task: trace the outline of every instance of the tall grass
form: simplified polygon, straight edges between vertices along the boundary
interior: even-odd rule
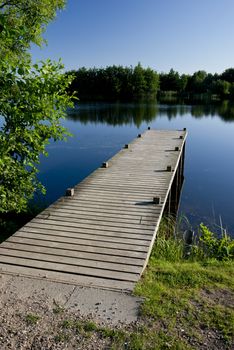
[[[176,218],[172,216],[168,216],[162,218],[161,222],[156,240],[151,254],[151,258],[173,262],[185,260],[194,261],[203,261],[208,259],[225,260],[234,259],[234,241],[226,231],[220,236],[217,235],[206,226],[201,224],[199,228],[195,234],[195,238],[191,245],[186,244],[183,235],[182,226],[183,228],[185,222],[190,230],[191,226],[186,218],[181,217],[176,222]]]
[[[162,218],[160,225],[155,243],[151,254],[151,258],[169,261],[178,261],[183,259],[184,244],[182,239],[177,235],[177,229],[176,220],[174,216],[167,216]]]

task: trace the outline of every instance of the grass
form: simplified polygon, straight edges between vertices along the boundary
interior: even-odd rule
[[[59,314],[63,313],[64,309],[64,308],[54,302],[55,305],[53,309],[53,313],[55,314]]]
[[[63,342],[68,342],[69,340],[69,335],[68,335],[64,333],[61,332],[57,334],[54,338],[55,342],[57,343],[61,342],[65,343]]]
[[[40,318],[38,315],[32,314],[31,313],[26,315],[25,320],[28,326],[29,325],[36,325],[38,322]]]
[[[115,329],[106,327],[102,327],[94,324],[90,329],[89,322],[79,322],[79,327],[77,331],[77,321],[73,320],[65,320],[62,324],[62,331],[58,333],[57,340],[64,342],[64,339],[69,339],[70,335],[69,331],[77,333],[83,337],[88,339],[94,336],[97,338],[105,340],[105,344],[109,344],[104,348],[111,350],[123,350],[121,349],[130,350],[167,349],[171,348],[174,349],[190,349],[188,347],[175,337],[174,338],[167,334],[161,330],[152,329],[148,327],[143,326],[139,326],[131,327],[131,329]]]
[[[164,227],[155,243],[147,269],[143,277],[136,287],[135,293],[146,298],[141,309],[141,315],[148,325],[148,339],[152,336],[158,349],[165,348],[166,343],[170,344],[170,348],[187,349],[199,348],[203,343],[212,341],[218,344],[219,342],[222,349],[231,348],[234,332],[234,313],[233,309],[234,305],[233,301],[234,293],[234,263],[232,259],[226,259],[220,260],[213,258],[207,259],[205,255],[201,255],[200,247],[197,257],[195,253],[186,258],[184,254],[185,248],[182,239],[175,239],[170,235],[165,236],[165,227]],[[149,349],[154,348],[152,344],[148,344]],[[164,346],[162,341],[164,338]]]

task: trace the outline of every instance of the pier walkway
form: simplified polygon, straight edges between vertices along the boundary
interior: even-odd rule
[[[131,291],[146,267],[163,212],[167,205],[169,212],[176,202],[183,178],[183,167],[186,130],[179,131],[159,130],[147,130],[113,157],[74,188],[67,191],[67,195],[58,200],[37,216],[0,245],[0,271],[5,273],[16,274],[38,278],[46,278],[50,280],[111,289]]]

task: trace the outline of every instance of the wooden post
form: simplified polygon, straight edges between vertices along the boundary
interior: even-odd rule
[[[103,162],[102,164],[102,168],[108,168],[109,165],[108,162]]]
[[[171,189],[168,196],[168,214],[170,217],[171,211]]]
[[[160,204],[161,202],[161,197],[153,197],[153,203],[156,204]]]
[[[179,166],[178,166],[171,188],[171,201],[170,210],[172,214],[176,217],[178,209],[179,199],[179,194],[180,190],[179,185]]]
[[[74,196],[74,188],[68,188],[66,191],[66,196]]]
[[[182,171],[182,177],[184,172],[184,167],[185,153],[185,144],[184,144],[182,153],[181,157],[181,161],[182,165],[181,163]]]

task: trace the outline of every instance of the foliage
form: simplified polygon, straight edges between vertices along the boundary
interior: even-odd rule
[[[226,81],[230,83],[234,83],[234,68],[229,68],[227,69],[222,73],[220,78],[222,78],[220,79]]]
[[[33,314],[29,313],[31,314],[27,314],[25,318],[25,320],[28,326],[29,325],[33,325],[37,324],[38,320],[39,322],[40,316]]]
[[[56,10],[64,8],[65,0],[42,0],[38,1],[32,0],[0,0],[0,63],[1,66],[10,62],[16,64],[25,59],[30,57],[27,51],[32,43],[39,45],[43,43],[42,33],[45,31],[46,25],[56,16]]]
[[[160,76],[160,90],[165,91],[175,91],[180,90],[180,87],[182,83],[180,80],[180,77],[178,72],[175,72],[172,68],[167,74],[165,73],[161,73]]]
[[[1,146],[0,153],[0,171],[1,175],[0,190],[0,206],[2,212],[13,211],[18,211],[25,209],[28,199],[32,197],[35,191],[39,189],[43,191],[43,188],[36,178],[37,166],[40,154],[46,154],[45,146],[52,139],[57,140],[62,138],[66,132],[64,128],[60,126],[59,121],[63,115],[65,107],[69,104],[69,99],[65,92],[68,85],[69,81],[60,71],[62,67],[61,63],[55,64],[48,60],[40,65],[34,64],[30,70],[30,65],[13,70],[11,67],[2,71],[1,86],[2,84],[0,106],[1,114],[4,118],[4,123],[0,133],[0,142]]]
[[[197,245],[193,247],[193,255],[197,256],[201,259],[209,259],[211,258],[219,260],[223,260],[234,259],[234,240],[225,232],[223,232],[221,237],[217,237],[214,233],[210,231],[208,227],[201,223],[200,227]]]
[[[211,89],[212,93],[216,94],[222,97],[228,96],[230,92],[231,84],[227,81],[219,79],[213,82],[212,81]]]
[[[200,224],[200,226],[193,243],[189,246],[185,243],[181,233],[179,225],[176,226],[176,221],[174,217],[170,216],[171,217],[163,217],[160,224],[157,237],[151,255],[151,259],[158,259],[172,262],[188,260],[193,261],[206,261],[210,259],[214,259],[219,261],[226,260],[230,260],[234,259],[234,241],[226,231],[222,229],[222,233],[220,237],[203,224]]]
[[[63,139],[68,133],[60,124],[60,118],[64,117],[64,112],[67,106],[71,105],[70,98],[65,94],[73,77],[63,73],[63,66],[60,61],[56,64],[49,60],[36,64],[32,64],[30,55],[27,51],[32,42],[40,45],[43,41],[41,35],[47,23],[55,17],[56,11],[64,6],[64,0],[43,0],[39,2],[24,0],[16,1],[0,1],[0,42],[1,48],[0,57],[0,114],[3,121],[0,131],[0,212],[8,212],[12,211],[19,212],[26,209],[28,201],[37,190],[44,192],[44,187],[38,182],[36,175],[41,153],[46,155],[45,148],[49,141]]]
[[[80,99],[99,100],[132,100],[140,98],[156,98],[157,93],[159,86],[158,74],[150,68],[144,68],[139,64],[135,67],[112,66],[104,68],[93,68],[87,69],[83,67],[75,71],[69,72],[75,75],[75,79],[74,79],[70,89],[73,93],[75,90],[77,95]]]

